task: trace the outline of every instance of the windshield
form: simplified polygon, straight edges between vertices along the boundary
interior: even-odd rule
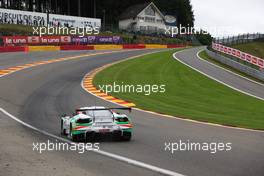
[[[103,117],[107,118],[112,117],[112,115],[111,111],[107,110],[88,110],[87,112],[86,110],[87,115],[91,116],[92,117],[96,117],[105,118]]]

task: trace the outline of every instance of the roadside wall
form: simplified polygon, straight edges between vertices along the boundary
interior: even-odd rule
[[[50,51],[77,50],[114,50],[133,49],[155,49],[174,48],[182,48],[187,46],[185,45],[155,45],[135,44],[127,44],[125,45],[69,45],[53,46],[54,45],[39,46],[0,46],[0,53],[3,52],[29,52],[46,51]]]
[[[234,68],[238,70],[251,76],[261,80],[264,81],[264,70],[257,70],[248,66],[242,64],[234,61],[233,60],[215,52],[211,51],[207,49],[206,48],[206,53],[211,57],[216,60],[224,64]]]

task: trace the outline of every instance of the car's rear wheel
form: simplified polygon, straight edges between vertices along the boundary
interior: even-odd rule
[[[93,133],[95,132],[86,132],[85,137],[85,142],[90,142],[94,141],[95,134]]]
[[[122,138],[122,132],[120,131],[115,131],[113,134],[113,140],[118,141],[120,141]]]
[[[72,141],[74,142],[78,142],[78,135],[72,135]]]

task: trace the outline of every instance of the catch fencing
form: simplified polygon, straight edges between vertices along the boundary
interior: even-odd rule
[[[240,63],[233,60],[223,55],[216,52],[214,52],[210,50],[206,49],[206,53],[212,58],[223,64],[227,65],[240,71],[260,80],[264,81],[264,73],[263,69],[258,70],[253,68]]]
[[[227,37],[214,39],[214,42],[217,43],[227,45],[231,45],[242,44],[251,42],[256,41],[264,41],[264,34],[257,33],[251,34],[247,33],[249,34],[242,34],[235,36],[229,36]]]
[[[250,54],[244,52],[237,49],[232,48],[221,44],[215,43],[213,41],[212,45],[212,49],[218,52],[222,53],[231,57],[233,57],[244,62],[246,62],[255,66],[259,69],[264,69],[264,59],[260,58]]]

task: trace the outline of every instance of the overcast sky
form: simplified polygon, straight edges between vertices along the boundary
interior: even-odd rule
[[[259,32],[264,33],[264,0],[191,0],[193,7],[195,18],[195,26],[203,28],[210,28],[212,32],[215,37],[220,36],[224,36],[243,33],[250,33]],[[219,28],[216,30],[221,32],[216,32],[215,28]]]

